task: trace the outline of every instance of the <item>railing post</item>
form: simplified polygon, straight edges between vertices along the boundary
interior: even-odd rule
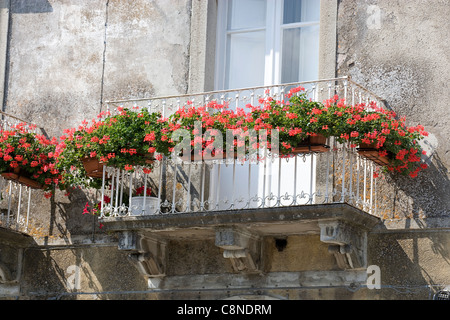
[[[370,213],[372,213],[373,207],[373,185],[374,181],[373,174],[373,163],[371,163],[370,166],[371,171],[370,174],[371,179],[370,192],[369,212]]]
[[[163,155],[161,160],[160,161],[159,165],[160,167],[159,181],[158,192],[158,207],[159,213],[162,213],[161,208],[161,201],[162,189],[163,171],[163,167],[166,161],[166,157]]]
[[[23,186],[21,183],[19,186],[19,191],[18,204],[16,220],[16,230],[17,230],[19,226],[20,216],[21,209],[22,193]]]
[[[27,213],[26,217],[25,232],[28,232],[28,227],[29,219],[31,204],[31,189],[32,191],[31,187],[28,187],[28,200]]]
[[[330,152],[329,150],[326,154],[326,172],[325,191],[325,203],[328,203],[329,199],[329,188],[330,172],[329,174],[330,166]],[[328,138],[328,143],[330,146],[331,139],[332,138]]]
[[[313,204],[313,192],[314,194],[313,185],[314,167],[314,154],[312,153],[310,153],[310,157],[311,161],[310,166],[310,181],[309,204]]]
[[[9,181],[9,187],[8,202],[7,219],[6,227],[7,226],[8,228],[10,223],[11,207],[12,189],[12,181]]]
[[[122,214],[123,204],[123,192],[125,177],[125,172],[126,171],[122,170],[122,174],[120,184],[120,192],[119,209],[119,213]],[[131,198],[131,193],[130,196]]]
[[[201,179],[201,186],[200,193],[201,191],[200,198],[200,205],[201,211],[204,211],[204,201],[205,183],[205,177],[206,165],[204,161],[202,163],[201,172],[202,170]]]
[[[191,186],[191,170],[192,164],[190,161],[188,164],[189,167],[188,172],[188,176],[186,200],[186,212],[190,212],[191,208],[191,196],[190,192]]]
[[[361,160],[359,156],[357,155],[356,154],[357,168],[357,183],[356,200],[356,204],[359,204],[360,200],[359,189],[360,191],[360,164]]]
[[[100,216],[103,217],[104,217],[104,203],[105,189],[106,167],[104,164],[103,168],[102,177],[101,197],[101,205]]]
[[[143,198],[144,196],[143,201],[143,206],[141,215],[143,215],[145,214],[146,206],[147,189],[147,174],[143,173],[144,179],[144,185]],[[131,194],[130,195],[131,197]]]
[[[294,199],[293,201],[293,205],[296,205],[297,203],[297,168],[298,163],[297,160],[298,156],[296,155],[294,155],[294,178],[293,195]]]
[[[348,190],[349,202],[352,203],[353,201],[352,191],[353,179],[353,149],[350,144],[349,149],[349,176],[350,174],[349,181],[349,192]]]
[[[134,180],[134,176],[136,175],[136,172],[130,172],[129,175],[129,196],[128,213],[126,214],[131,215],[132,211],[132,192]]]
[[[176,199],[176,193],[177,175],[177,159],[173,159],[173,170],[174,172],[173,177],[174,175],[173,180],[172,185],[173,183],[172,190],[172,208],[171,210],[172,214],[175,213]],[[145,198],[144,199],[145,201]]]
[[[278,157],[278,187],[277,194],[278,192],[277,200],[277,204],[276,202],[275,206],[281,206],[281,190],[280,192],[281,184],[281,157]]]
[[[342,185],[341,198],[341,202],[343,203],[345,199],[345,174],[346,156],[346,147],[344,142],[342,145]]]

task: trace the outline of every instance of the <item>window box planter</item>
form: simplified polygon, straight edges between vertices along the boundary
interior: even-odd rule
[[[318,134],[315,136],[309,136],[308,138],[304,139],[302,143],[301,144],[297,146],[292,148],[292,154],[296,154],[309,153],[313,152],[316,153],[321,153],[326,152],[329,150],[329,146],[326,145],[326,141],[327,139],[324,135]]]
[[[88,177],[97,178],[102,178],[103,176],[103,168],[105,164],[105,163],[101,161],[96,157],[89,157],[85,156],[82,160],[83,165],[85,170]],[[145,161],[145,164],[152,164],[154,161],[154,153],[148,153],[144,155],[134,155],[138,158],[139,157],[143,157]],[[135,165],[135,163],[130,163],[130,165]]]
[[[43,185],[37,181],[29,177],[26,173],[22,172],[19,168],[15,168],[13,172],[5,172],[1,174],[5,179],[13,181],[34,189],[43,189]]]
[[[82,160],[83,165],[85,170],[88,177],[97,178],[102,178],[103,176],[103,172],[104,162],[102,162],[98,159],[96,157],[90,158],[92,157],[84,157]]]
[[[376,148],[374,144],[370,144],[361,143],[357,151],[359,155],[368,159],[372,161],[381,166],[385,166],[389,164],[391,159],[387,156],[380,156],[379,153],[379,149]]]

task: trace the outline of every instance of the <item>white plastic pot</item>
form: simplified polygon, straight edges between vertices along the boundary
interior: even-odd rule
[[[145,215],[153,215],[158,214],[159,210],[159,199],[155,197],[146,196],[145,199],[145,210],[143,210],[144,206],[144,196],[136,196],[131,198],[131,206],[130,215],[134,216]]]

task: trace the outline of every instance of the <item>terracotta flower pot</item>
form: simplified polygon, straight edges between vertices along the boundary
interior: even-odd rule
[[[153,163],[155,159],[154,157],[154,153],[147,153],[143,155],[139,155],[139,156],[143,156],[145,159],[145,163],[147,164],[151,164]]]
[[[380,150],[376,148],[375,144],[369,144],[361,143],[358,149],[357,150],[358,154],[372,161],[381,166],[385,166],[389,164],[389,157],[385,156],[380,156],[379,153]]]

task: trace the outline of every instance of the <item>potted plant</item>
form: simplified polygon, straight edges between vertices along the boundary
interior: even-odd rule
[[[137,189],[132,197],[130,202],[131,206],[129,209],[130,211],[130,215],[136,216],[137,215],[151,215],[159,213],[159,198],[152,196],[151,189],[149,188],[145,188],[143,186]],[[144,197],[144,195],[144,188],[146,193]]]
[[[420,170],[424,169],[428,166],[421,162],[421,155],[422,151],[418,142],[428,134],[421,125],[408,127],[405,123],[406,119],[398,119],[397,115],[392,111],[379,107],[373,101],[368,105],[364,104],[346,105],[344,100],[339,100],[336,96],[326,102],[333,115],[331,123],[333,123],[332,134],[336,137],[338,141],[343,143],[348,142],[351,147],[356,147],[360,155],[369,159],[384,167],[389,171],[393,171],[408,175],[415,177]]]
[[[75,167],[88,177],[99,178],[103,177],[103,165],[112,166],[124,170],[132,171],[136,165],[151,169],[153,165],[154,155],[157,149],[167,153],[167,144],[164,140],[163,125],[164,121],[159,113],[149,113],[146,109],[137,111],[128,109],[118,108],[118,114],[113,115],[108,112],[102,113],[97,117],[101,120],[92,120],[91,124],[85,121],[76,129],[65,130],[65,135],[61,137],[65,147],[61,155],[61,163],[65,168]]]
[[[83,148],[83,138],[85,134],[85,127],[81,126],[77,129],[73,128],[64,130],[64,135],[60,136],[60,146],[61,151],[57,159],[57,166],[64,175],[68,185],[75,187],[87,187],[100,188],[102,183],[101,181],[103,170],[102,164],[96,158],[92,158],[93,161],[87,163],[85,168],[83,161],[84,159],[86,163],[86,157],[85,152],[89,152]],[[94,166],[95,167],[89,166],[89,163]],[[89,156],[88,159],[92,159]]]
[[[180,144],[184,150],[188,150],[188,154],[180,153],[179,156],[184,160],[188,161],[205,160],[230,157],[237,158],[239,149],[249,145],[245,140],[248,135],[248,127],[245,126],[245,117],[246,113],[242,109],[232,110],[225,104],[218,104],[215,100],[203,106],[197,107],[190,105],[181,108],[169,117],[167,124],[172,140],[178,141],[178,136],[174,136],[177,130],[185,130],[187,136],[187,140],[183,139]]]
[[[56,165],[56,161],[59,151],[58,144],[55,138],[51,139],[31,131],[34,127],[27,126],[25,123],[21,123],[9,129],[0,130],[0,172],[3,177],[7,179],[12,180],[34,189],[41,189],[45,191],[44,195],[50,198],[56,186],[64,190],[65,182],[61,173]]]
[[[272,149],[275,137],[271,134],[273,129],[277,130],[278,135],[279,151],[282,156],[287,156],[300,153],[321,152],[326,152],[329,148],[326,144],[326,140],[332,134],[326,128],[329,123],[326,116],[327,111],[322,104],[309,100],[303,87],[297,87],[290,90],[286,97],[288,100],[281,101],[275,100],[271,97],[259,100],[260,106],[248,106],[251,110],[250,114],[253,119],[252,128],[258,132],[262,130],[267,130],[268,136],[268,148]]]

